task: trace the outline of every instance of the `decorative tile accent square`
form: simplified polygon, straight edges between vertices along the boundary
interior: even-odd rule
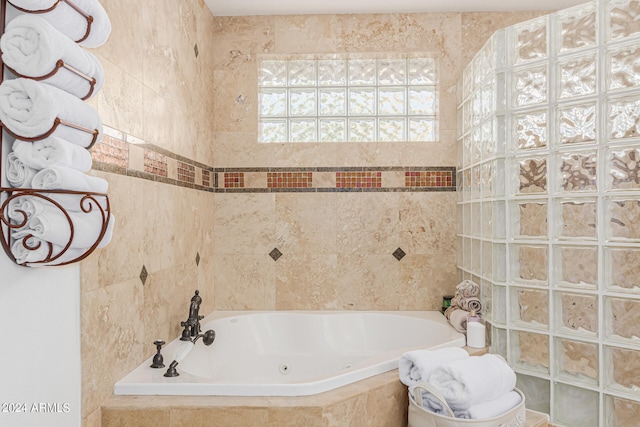
[[[167,157],[163,154],[157,152],[147,148],[144,148],[144,170],[145,172],[164,177],[167,177],[168,175]]]
[[[276,248],[274,248],[269,254],[270,257],[275,261],[277,261],[283,254]]]
[[[128,144],[126,142],[107,135],[105,135],[100,142],[96,143],[91,149],[91,153],[93,160],[125,168],[129,166]]]
[[[144,286],[148,277],[148,273],[145,266],[143,265],[140,275],[140,279],[143,285]]]
[[[400,248],[397,248],[393,253],[392,255],[399,261],[407,254]]]
[[[245,178],[243,172],[224,172],[224,188],[244,188],[245,184],[244,180]]]
[[[178,180],[184,182],[191,183],[195,183],[195,166],[178,160],[177,164]]]
[[[451,171],[407,171],[405,174],[405,187],[448,187],[452,185],[453,179]]]
[[[206,170],[202,170],[202,185],[205,187],[211,187],[211,175],[210,171]]]
[[[371,172],[367,171],[365,172],[336,172],[336,188],[382,188],[382,172]]]
[[[309,188],[313,187],[312,172],[267,172],[267,188]]]

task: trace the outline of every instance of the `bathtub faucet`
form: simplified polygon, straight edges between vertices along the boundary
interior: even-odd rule
[[[214,330],[210,329],[203,334],[199,334],[188,342],[183,343],[177,352],[174,359],[169,366],[164,376],[167,377],[175,377],[180,375],[176,368],[179,363],[188,355],[195,346],[198,339],[202,337],[203,342],[206,346],[210,346],[214,342],[216,334]]]
[[[203,299],[199,296],[199,292],[197,289],[194,296],[191,299],[189,311],[189,316],[187,320],[183,322],[181,322],[181,326],[184,327],[180,340],[185,341],[191,341],[197,338],[200,334],[201,329],[200,325],[200,321],[205,317],[199,314],[199,309]]]

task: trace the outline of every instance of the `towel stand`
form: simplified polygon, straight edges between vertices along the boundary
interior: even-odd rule
[[[94,135],[87,149],[89,149],[96,143],[99,133],[97,129],[88,129],[66,121],[56,118],[51,129],[43,135],[31,138],[26,138],[12,133],[0,121],[0,243],[9,258],[16,264],[26,266],[49,265],[66,265],[81,261],[90,255],[99,245],[106,233],[111,219],[111,210],[108,194],[67,190],[43,190],[27,188],[15,188],[1,186],[4,179],[2,169],[4,164],[3,153],[3,141],[8,136],[32,142],[48,137],[60,126],[66,126]],[[27,250],[34,251],[41,249],[43,243],[31,241],[35,236],[29,234],[19,239],[12,238],[12,232],[25,226],[29,218],[26,212],[17,210],[24,217],[20,220],[9,218],[9,203],[22,197],[35,197],[54,207],[60,211],[67,220],[69,225],[69,241],[55,252],[53,243],[46,242],[45,256],[37,260],[19,263],[10,248],[18,242]],[[98,236],[92,246],[83,250],[80,254],[72,259],[68,257],[62,258],[71,248],[75,233],[74,225],[70,215],[64,207],[52,197],[57,194],[64,195],[76,195],[78,206],[74,211],[88,214],[98,212],[102,220],[102,225]],[[93,93],[95,81],[62,61],[58,61],[54,70],[48,75],[35,80],[41,80],[54,74],[61,68],[65,68],[88,80],[90,84],[90,91],[83,100],[88,98]],[[93,17],[89,16],[68,0],[58,0],[52,8],[34,13],[44,13],[58,6],[60,2],[65,2],[71,7],[87,19],[87,32],[83,38],[77,42],[84,40],[89,34]],[[0,34],[4,33],[8,0],[0,0]],[[15,72],[4,65],[0,59],[0,81],[4,81],[5,73],[5,67],[18,76]],[[15,7],[20,11],[30,13],[34,12]]]
[[[87,20],[87,28],[85,34],[79,39],[74,42],[79,43],[87,39],[91,31],[91,26],[94,20],[93,16],[89,15],[74,3],[68,0],[58,0],[50,7],[46,9],[38,10],[30,10],[15,6],[10,0],[6,0],[11,6],[20,11],[25,13],[38,14],[46,13],[51,11],[58,7],[61,3],[65,3]],[[3,19],[2,21],[4,26],[5,19]]]
[[[70,233],[69,240],[63,248],[54,254],[52,243],[47,243],[48,250],[44,258],[27,263],[31,266],[42,264],[62,266],[83,260],[92,253],[94,249],[98,247],[107,230],[110,219],[110,203],[107,195],[103,193],[83,192],[63,190],[39,190],[19,188],[10,188],[0,187],[0,191],[8,195],[0,206],[0,227],[1,243],[5,251],[13,262],[18,263],[11,250],[12,242],[10,231],[22,228],[29,220],[27,212],[19,211],[23,216],[22,221],[11,220],[5,213],[12,201],[21,197],[37,197],[54,206],[64,215],[68,222]],[[98,236],[92,246],[84,250],[82,254],[72,259],[57,263],[56,261],[68,251],[73,241],[75,232],[73,223],[69,214],[57,201],[46,194],[68,194],[79,195],[78,206],[79,211],[89,214],[96,209],[100,214],[102,221],[102,226]],[[29,234],[17,240],[22,242],[22,246],[29,251],[34,251],[40,249],[41,243],[33,245],[29,243],[33,235]],[[104,198],[104,206],[99,202],[97,198]]]
[[[64,61],[60,59],[56,63],[55,67],[52,71],[45,75],[37,77],[26,76],[17,72],[12,68],[6,65],[5,64],[6,69],[18,77],[28,78],[37,81],[41,81],[53,76],[62,68],[64,68],[71,72],[88,81],[90,87],[87,94],[79,99],[85,100],[91,97],[93,93],[96,83],[96,79],[88,76],[75,68],[69,65],[64,63]]]

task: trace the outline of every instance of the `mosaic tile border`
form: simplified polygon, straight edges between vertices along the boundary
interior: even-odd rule
[[[92,169],[210,192],[221,193],[301,192],[409,192],[456,191],[456,167],[407,166],[403,167],[304,167],[214,168],[176,154],[109,127],[105,126],[105,134],[101,141],[93,146],[91,151],[94,162]]]
[[[214,169],[209,166],[176,154],[155,145],[146,143],[142,140],[133,136],[104,125],[104,135],[101,141],[95,144],[91,150],[93,161],[93,170],[101,171],[144,179],[157,182],[205,191],[213,192],[216,185]]]
[[[292,192],[418,192],[441,191],[456,191],[455,167],[408,167],[340,167],[262,168],[215,168],[214,172],[220,185],[214,188],[213,192],[226,193]]]

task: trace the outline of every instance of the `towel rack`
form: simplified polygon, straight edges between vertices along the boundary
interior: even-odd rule
[[[4,165],[3,152],[7,136],[17,137],[0,122],[0,243],[8,256],[15,264],[26,266],[49,265],[66,265],[81,261],[90,255],[99,245],[107,231],[111,216],[111,209],[108,194],[67,190],[43,190],[27,188],[2,187],[2,182],[5,178],[2,171]],[[22,197],[36,197],[59,210],[68,221],[69,231],[69,240],[61,249],[55,250],[53,244],[47,242],[44,252],[44,256],[32,261],[18,262],[11,249],[12,245],[21,244],[25,250],[36,251],[42,248],[41,243],[33,244],[32,239],[37,237],[30,234],[17,239],[12,236],[12,232],[25,226],[29,218],[27,213],[23,211],[18,211],[23,217],[21,221],[9,218],[9,203]],[[97,238],[90,248],[83,249],[81,253],[73,257],[64,257],[70,249],[75,233],[74,225],[70,215],[65,208],[52,197],[56,194],[78,196],[78,207],[77,211],[86,214],[99,214],[102,221],[102,225]],[[52,129],[45,134],[32,138],[18,138],[32,142],[45,138],[55,131],[58,126],[67,126],[82,131],[93,134],[92,142],[87,149],[91,148],[97,140],[98,130],[84,128],[60,119],[56,117]],[[87,19],[87,32],[83,38],[77,41],[83,41],[89,34],[93,18],[82,11],[74,4],[67,0],[58,0],[52,8],[34,13],[43,13],[58,6],[60,2],[65,2]],[[65,65],[62,61],[58,61],[56,68],[51,74],[64,67],[90,81],[90,92],[83,100],[92,94],[96,79],[91,79],[71,67]],[[0,0],[0,34],[4,34],[7,4],[10,0]],[[4,81],[6,68],[0,57],[0,81]],[[34,12],[15,7],[20,11],[30,13]],[[18,74],[9,69],[14,74]]]
[[[39,14],[46,13],[51,11],[58,7],[61,3],[65,3],[86,19],[87,23],[87,28],[85,34],[79,39],[74,41],[77,43],[84,41],[89,35],[91,30],[91,26],[94,20],[93,16],[89,15],[74,3],[68,0],[57,0],[50,8],[35,11],[22,8],[16,6],[9,0],[5,0],[10,4],[16,9],[24,13]],[[2,22],[3,28],[4,32],[5,19],[3,19]]]
[[[17,72],[12,68],[6,65],[5,64],[5,68],[18,77],[28,78],[34,80],[39,81],[47,79],[53,76],[62,68],[64,68],[69,71],[88,81],[89,85],[89,89],[86,95],[79,99],[85,100],[91,97],[92,93],[93,94],[96,83],[96,79],[88,76],[75,68],[69,65],[64,63],[64,61],[60,59],[56,63],[53,70],[47,74],[39,77],[34,77],[26,76]],[[36,138],[40,140],[40,137]]]

